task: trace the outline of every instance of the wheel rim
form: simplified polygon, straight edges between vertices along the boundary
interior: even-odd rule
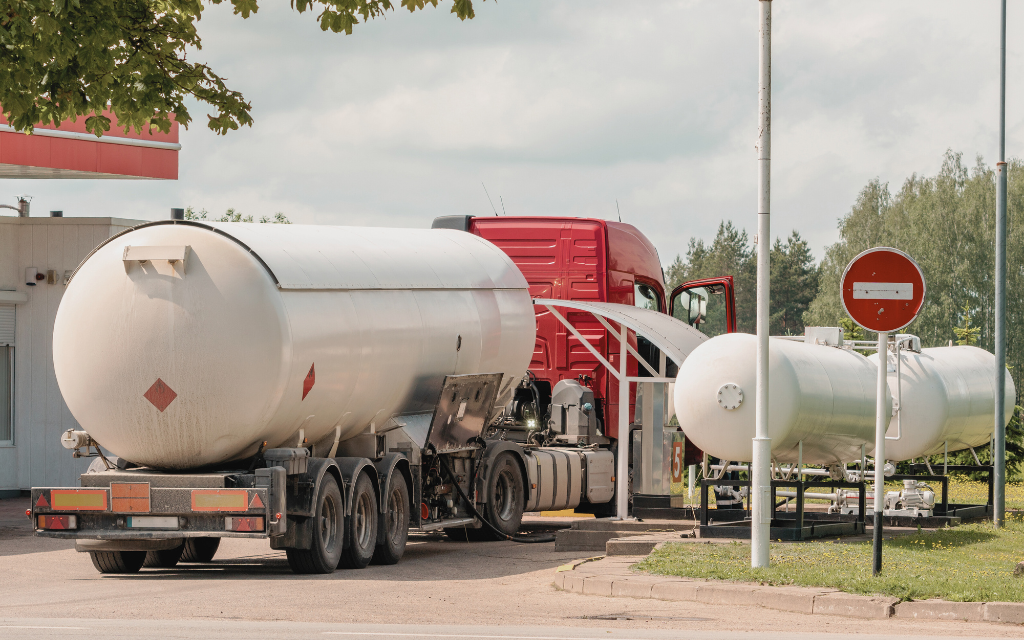
[[[354,520],[354,528],[353,535],[356,546],[360,548],[365,549],[370,541],[372,524],[370,520],[372,512],[372,505],[369,493],[364,493],[359,496],[353,516]]]
[[[517,489],[513,481],[511,472],[506,468],[497,475],[495,487],[495,514],[501,521],[507,521],[512,519],[515,508],[517,493]]]
[[[333,495],[326,495],[321,511],[320,526],[320,533],[322,542],[325,550],[334,549],[337,545],[338,527],[337,520],[338,510]]]
[[[403,525],[404,521],[405,507],[402,492],[396,487],[392,489],[389,495],[387,508],[389,513],[387,536],[392,543],[396,543],[400,542],[405,529]]]

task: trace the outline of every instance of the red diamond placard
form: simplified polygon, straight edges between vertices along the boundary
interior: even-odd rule
[[[178,395],[159,377],[143,396],[161,412],[165,410]]]
[[[303,382],[303,388],[302,399],[303,401],[314,385],[315,381],[315,375],[314,366],[316,365],[312,365],[308,373]]]

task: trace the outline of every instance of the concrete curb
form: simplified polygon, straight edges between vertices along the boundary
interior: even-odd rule
[[[664,577],[633,573],[629,568],[643,556],[617,556],[578,564],[571,569],[562,568],[556,575],[554,586],[559,589],[585,595],[638,598],[738,606],[753,606],[798,613],[840,616],[867,619],[884,619],[893,618],[931,620],[946,620],[1024,624],[1024,603],[994,602],[990,603],[956,602],[933,600],[900,602],[897,598],[882,596],[861,596],[826,588],[786,587],[764,586],[756,584],[698,580],[673,577]]]

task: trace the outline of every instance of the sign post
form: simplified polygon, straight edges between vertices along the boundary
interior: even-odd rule
[[[880,575],[882,567],[882,539],[884,500],[885,435],[891,415],[886,415],[885,395],[887,382],[888,348],[889,334],[910,324],[917,316],[923,304],[925,289],[923,274],[916,262],[904,252],[889,247],[878,247],[861,252],[848,265],[842,277],[841,298],[845,310],[856,323],[867,330],[878,332],[878,366],[874,468],[873,575]]]

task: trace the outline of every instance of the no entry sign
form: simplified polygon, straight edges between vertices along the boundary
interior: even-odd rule
[[[905,327],[915,319],[923,304],[925,292],[924,276],[917,264],[907,253],[884,246],[863,251],[851,261],[843,274],[841,299],[845,310],[857,324],[871,331],[888,332]]]

